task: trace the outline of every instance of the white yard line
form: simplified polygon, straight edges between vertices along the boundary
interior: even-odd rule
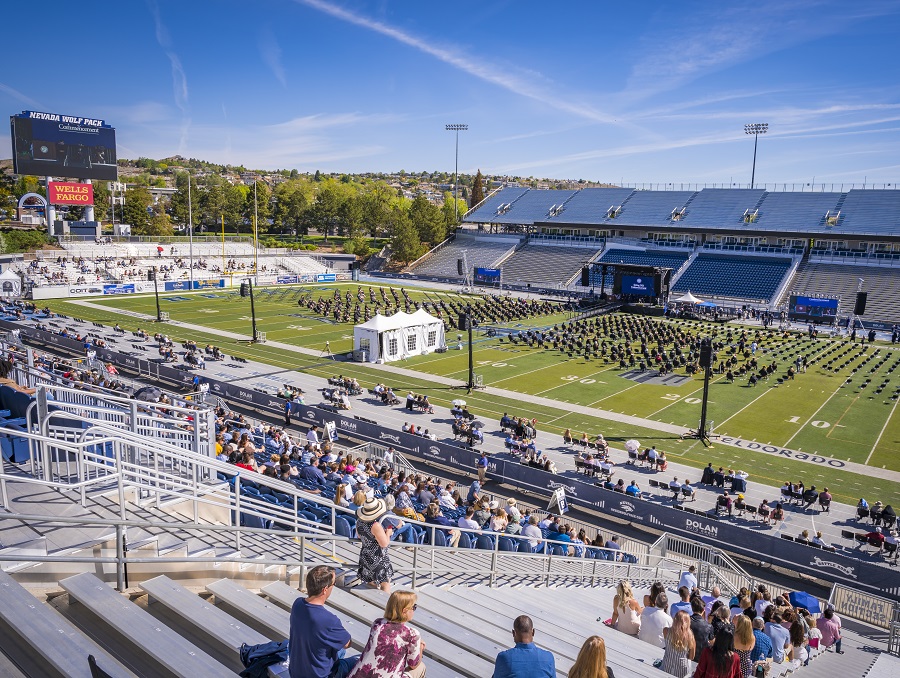
[[[900,403],[900,399],[896,399],[894,404],[889,415],[876,440],[865,462],[866,465],[868,465],[870,460],[876,449],[883,435],[895,412],[897,408],[898,403]]]

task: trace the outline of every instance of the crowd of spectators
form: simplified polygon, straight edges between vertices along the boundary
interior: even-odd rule
[[[655,582],[641,604],[636,598],[628,581],[619,582],[613,600],[613,615],[603,623],[665,651],[659,667],[667,673],[678,677],[697,676],[720,678],[747,678],[767,675],[772,664],[790,663],[797,667],[808,664],[813,652],[833,649],[841,654],[841,621],[830,606],[821,614],[791,603],[789,594],[774,595],[763,583],[753,591],[743,587],[728,600],[717,586],[705,593],[698,587],[695,567],[691,567],[681,574],[678,591],[678,600],[672,603],[662,584]]]

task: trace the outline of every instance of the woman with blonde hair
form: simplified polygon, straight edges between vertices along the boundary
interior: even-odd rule
[[[494,513],[489,522],[489,529],[494,532],[503,533],[508,525],[509,521],[505,510],[501,508],[497,508]]]
[[[367,643],[361,654],[358,662],[350,672],[346,678],[423,678],[427,671],[422,660],[425,644],[417,630],[407,625],[417,608],[417,595],[411,591],[400,590],[392,593],[385,607],[384,616],[373,623]]]
[[[694,666],[692,661],[696,648],[696,641],[690,625],[690,616],[682,610],[675,615],[672,626],[668,632],[665,650],[660,668],[668,674],[682,678],[692,674]]]
[[[344,508],[350,508],[350,503],[346,499],[346,493],[347,485],[343,483],[339,483],[336,488],[334,498],[334,503],[336,506],[340,506]]]
[[[751,674],[753,663],[751,660],[751,655],[756,643],[756,639],[753,632],[752,623],[747,615],[742,614],[735,618],[733,622],[735,628],[734,637],[734,649],[738,656],[740,661],[740,669],[742,678],[748,678]]]
[[[616,678],[611,668],[607,667],[605,642],[602,637],[595,635],[586,639],[580,650],[575,662],[568,673],[569,678]]]
[[[613,602],[614,611],[609,625],[626,634],[637,636],[640,630],[641,620],[640,616],[643,609],[634,597],[632,588],[628,581],[622,580],[617,586]]]

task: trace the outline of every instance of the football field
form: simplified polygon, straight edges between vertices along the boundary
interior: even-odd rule
[[[863,477],[823,465],[815,466],[779,457],[717,445],[714,457],[694,441],[678,441],[675,435],[585,414],[566,407],[573,405],[638,417],[663,424],[695,429],[700,416],[703,375],[688,376],[681,367],[663,379],[607,356],[564,352],[544,343],[511,342],[509,336],[488,337],[482,327],[475,332],[474,367],[489,389],[467,397],[477,414],[498,418],[504,411],[537,418],[541,430],[560,435],[567,427],[576,435],[603,433],[609,439],[657,440],[685,463],[701,467],[708,461],[740,467],[777,486],[789,476],[844,487],[845,498],[864,493],[889,503],[898,486],[878,477],[878,469],[900,470],[900,414],[896,413],[900,383],[900,352],[884,342],[865,345],[838,338],[809,339],[806,335],[699,322],[641,318],[616,314],[607,318],[608,327],[590,329],[590,334],[610,346],[641,348],[636,336],[623,337],[622,328],[633,322],[687,336],[712,336],[723,344],[716,361],[734,356],[734,381],[716,370],[711,381],[708,416],[716,433],[766,445],[870,466],[872,477]],[[216,334],[225,331],[250,336],[250,302],[235,291],[212,291],[161,295],[161,307],[173,320],[204,326],[204,332],[170,326],[171,337],[219,345],[225,352],[327,376],[339,372],[356,376],[365,387],[381,381],[400,389],[428,392],[435,404],[446,404],[457,395],[442,382],[429,381],[429,375],[465,382],[468,368],[468,352],[455,350],[456,331],[446,333],[451,350],[394,363],[422,374],[420,379],[397,375],[355,363],[335,363],[320,356],[293,353],[270,345],[248,346]],[[255,291],[257,326],[272,341],[319,351],[347,352],[352,349],[353,323],[336,322],[296,303],[302,293],[325,299],[351,291],[355,303],[359,285],[342,283],[302,288],[279,287]],[[154,331],[150,324],[116,310],[156,315],[155,298],[151,295],[89,299],[90,307],[70,302],[48,302],[53,309],[68,315]],[[495,326],[516,332],[562,325],[573,314],[560,312]],[[473,298],[451,292],[408,289],[411,301],[467,301]],[[776,364],[769,378],[753,386],[737,372],[752,359],[760,366]],[[491,394],[493,388],[552,399],[553,404],[540,405]],[[801,354],[809,367],[788,379],[787,370]],[[369,302],[369,285],[362,285],[362,296]],[[744,351],[736,346],[746,329]],[[752,340],[758,345],[753,353],[747,347]]]

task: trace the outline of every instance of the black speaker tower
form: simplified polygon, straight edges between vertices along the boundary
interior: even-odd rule
[[[857,292],[855,304],[853,313],[857,316],[861,316],[865,314],[867,302],[867,292]]]

